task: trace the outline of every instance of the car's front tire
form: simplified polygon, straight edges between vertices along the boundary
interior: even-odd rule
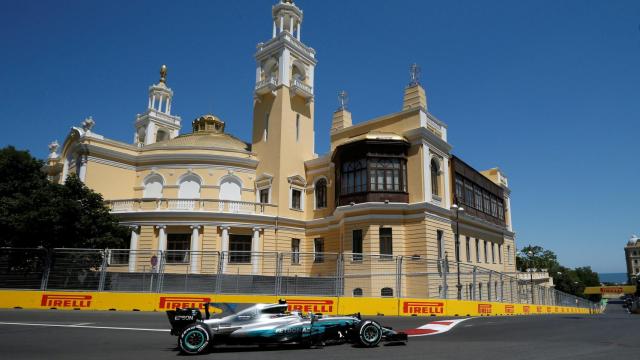
[[[364,320],[356,327],[358,344],[359,344],[365,347],[374,347],[378,345],[382,339],[383,331],[381,325],[375,321],[371,320]]]
[[[208,350],[212,337],[206,326],[200,325],[196,325],[185,328],[179,336],[179,346],[182,353],[190,355],[194,355],[203,353]]]

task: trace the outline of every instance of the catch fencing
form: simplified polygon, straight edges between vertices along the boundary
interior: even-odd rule
[[[0,289],[117,292],[194,293],[358,297],[449,299],[592,308],[598,307],[595,303],[518,277],[514,274],[502,273],[460,262],[427,259],[417,256],[398,256],[374,254],[224,251],[188,251],[176,250],[160,251],[105,249],[32,249],[0,248]]]

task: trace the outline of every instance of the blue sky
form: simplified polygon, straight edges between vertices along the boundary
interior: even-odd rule
[[[316,152],[327,152],[331,115],[337,106],[336,92],[344,88],[350,95],[350,106],[355,123],[400,110],[410,63],[420,63],[431,112],[447,124],[454,153],[479,170],[499,166],[509,176],[518,245],[537,244],[555,251],[565,266],[590,265],[599,272],[625,272],[623,247],[631,233],[640,232],[640,191],[635,186],[640,176],[638,153],[640,90],[640,1],[539,1],[401,1],[297,0],[305,14],[302,30],[303,42],[316,49],[319,62],[316,73]],[[201,114],[212,112],[227,121],[227,130],[246,141],[250,138],[255,45],[271,36],[271,6],[276,0],[214,1],[45,1],[3,0],[0,17],[0,146],[11,144],[45,158],[50,140],[63,141],[69,128],[90,115],[96,120],[95,131],[113,139],[132,142],[134,116],[147,108],[147,87],[158,79],[158,67],[165,62],[169,68],[168,84],[176,92],[172,111],[182,117],[185,124]]]

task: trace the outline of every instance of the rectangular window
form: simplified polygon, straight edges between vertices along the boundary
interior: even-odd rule
[[[456,203],[459,205],[465,203],[464,196],[463,191],[464,193],[464,185],[463,181],[460,177],[456,177],[455,182],[455,189]]]
[[[190,250],[191,234],[187,233],[181,234],[173,234],[169,233],[171,234],[167,234],[167,243],[166,262],[171,264],[180,263],[189,263],[189,254],[188,250]]]
[[[489,214],[490,214],[490,197],[488,192],[484,191],[483,192],[483,201],[484,213]]]
[[[437,256],[439,260],[445,259],[444,258],[444,246],[443,231],[441,230],[437,230]]]
[[[300,114],[296,114],[296,142],[299,142],[300,138]]]
[[[241,235],[229,234],[229,263],[242,264],[251,263],[251,255],[252,235]]]
[[[315,238],[314,241],[314,262],[317,263],[323,263],[324,261],[324,239],[320,238]]]
[[[511,265],[512,265],[512,261],[510,245],[507,245],[507,254],[508,264]]]
[[[497,218],[498,217],[497,204],[497,199],[495,196],[491,196],[491,214],[492,216]]]
[[[292,189],[291,192],[291,208],[299,210],[301,210],[301,197],[302,193],[301,190],[296,189]]]
[[[495,244],[496,243],[491,243],[491,257],[492,263],[496,264]]]
[[[502,245],[498,244],[498,261],[501,265],[502,263]]]
[[[471,241],[469,236],[467,236],[466,239],[466,260],[467,262],[471,262],[470,244]]]
[[[264,188],[266,189],[260,189],[259,191],[259,195],[260,203],[264,204],[268,204],[269,202],[269,188]]]
[[[480,250],[480,239],[478,239],[476,238],[475,242],[476,260],[477,263],[480,263],[481,259]]]
[[[482,191],[479,187],[475,186],[474,185],[475,201],[475,208],[481,211],[482,211]]]
[[[379,228],[380,255],[387,255],[389,256],[393,254],[392,235],[392,228]]]
[[[490,262],[488,260],[488,245],[486,240],[483,241],[484,253],[484,262],[486,263]]]
[[[266,142],[268,140],[269,124],[269,118],[270,114],[268,111],[265,115],[264,121],[264,125],[263,140]]]
[[[358,229],[359,230],[353,230],[352,235],[352,243],[353,261],[362,261],[363,257],[362,255],[363,251],[363,243],[362,230]]]
[[[291,253],[292,251],[291,260],[292,264],[299,264],[300,262],[300,239],[294,238],[292,238],[291,243]]]
[[[500,220],[504,220],[504,206],[503,201],[504,200],[500,199],[498,201],[498,217]]]
[[[468,206],[473,207],[474,205],[474,194],[473,187],[471,183],[465,181],[465,202]]]

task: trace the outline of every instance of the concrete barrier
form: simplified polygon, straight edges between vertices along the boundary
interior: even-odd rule
[[[600,311],[582,308],[561,306],[516,304],[497,302],[469,301],[432,299],[417,299],[342,297],[283,296],[234,295],[146,293],[92,292],[26,291],[0,291],[0,308],[79,310],[153,311],[163,311],[181,307],[202,307],[202,303],[207,302],[227,304],[271,303],[283,298],[287,300],[290,311],[312,312],[335,315],[355,313],[359,312],[364,315],[407,316],[473,316],[561,314],[565,313],[582,314],[600,313]]]

